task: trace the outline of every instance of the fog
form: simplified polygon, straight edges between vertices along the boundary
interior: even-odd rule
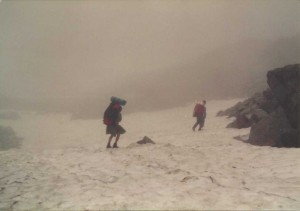
[[[211,99],[245,97],[265,87],[265,74],[267,70],[300,61],[300,1],[253,0],[161,1],[11,1],[3,0],[0,5],[0,108],[21,109],[30,109],[44,111],[66,111],[76,113],[78,117],[89,116],[99,117],[111,96],[118,96],[128,100],[127,111],[138,111],[164,108],[181,105],[200,99]]]

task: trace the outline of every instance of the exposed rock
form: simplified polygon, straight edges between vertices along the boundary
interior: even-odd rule
[[[228,127],[226,128],[238,128],[238,129],[251,127],[254,124],[257,119],[261,119],[270,110],[269,107],[274,105],[274,103],[272,103],[273,99],[274,98],[268,99],[265,98],[263,93],[256,93],[254,96],[242,102],[237,103],[236,105],[224,111],[222,111],[218,112],[217,116],[222,116],[235,117],[235,121],[226,126]],[[270,109],[273,110],[274,108]]]
[[[268,80],[267,81],[275,97],[284,110],[287,117],[292,127],[296,129],[299,124],[299,119],[298,112],[300,96],[300,91],[299,87],[300,81],[299,76],[300,78],[300,65],[290,65],[280,69],[276,69],[268,72],[267,75]]]
[[[145,137],[141,140],[137,141],[138,144],[146,144],[150,143],[151,144],[155,144],[155,142],[148,137],[147,136],[143,136]]]
[[[243,128],[247,128],[251,126],[252,124],[252,119],[245,115],[238,115],[235,120],[235,121],[227,125],[227,128],[236,128],[240,129]]]
[[[289,147],[293,144],[289,144],[289,140],[286,140],[287,134],[292,132],[293,130],[289,122],[284,113],[283,109],[279,107],[278,109],[271,114],[265,117],[252,126],[251,129],[248,142],[255,145],[265,146],[284,147]]]
[[[11,127],[4,127],[0,126],[0,150],[7,150],[11,148],[19,148],[21,146],[21,142],[22,138],[16,136],[15,132],[14,131]]]
[[[257,109],[253,111],[251,118],[253,123],[256,122],[257,122],[268,116],[268,114],[265,110],[261,109]]]
[[[288,147],[300,147],[300,133],[299,124],[300,116],[299,109],[300,93],[299,89],[300,83],[300,64],[295,64],[272,70],[267,72],[267,81],[270,88],[269,89],[257,94],[243,102],[240,102],[234,106],[224,111],[220,112],[216,115],[221,116],[236,117],[235,121],[229,124],[227,127],[240,128],[251,127],[251,129],[248,142],[252,144],[263,146]]]
[[[0,112],[0,119],[5,119],[16,120],[20,118],[20,115],[16,112],[12,112],[12,111],[10,112]]]
[[[260,144],[272,146],[283,147],[300,147],[299,112],[299,103],[300,95],[299,97],[300,71],[300,65],[296,64],[297,65],[291,65],[269,71],[267,74],[267,81],[270,88],[274,99],[274,104],[278,104],[277,109],[270,113],[269,117],[263,119],[253,126],[251,130],[249,139],[249,143]]]

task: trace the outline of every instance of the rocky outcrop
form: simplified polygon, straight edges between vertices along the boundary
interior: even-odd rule
[[[263,109],[269,108],[269,115],[265,117],[260,121],[255,122],[251,129],[249,139],[249,143],[260,145],[266,145],[280,147],[300,147],[299,119],[299,102],[300,98],[299,94],[300,76],[300,65],[290,65],[285,67],[276,69],[268,72],[267,75],[267,81],[271,91],[273,104],[269,107]]]
[[[237,115],[235,121],[234,121],[226,126],[228,127],[226,128],[236,128],[240,129],[242,128],[246,128],[250,127],[253,123],[252,118],[251,120],[251,116],[245,115]]]
[[[285,114],[283,109],[279,106],[276,110],[265,117],[253,125],[250,132],[248,143],[256,145],[264,146],[285,147],[297,147],[298,145],[296,141],[295,130],[291,126]]]
[[[10,111],[12,112],[0,112],[0,119],[3,119],[16,120],[20,118],[20,115],[16,112]]]
[[[222,116],[235,117],[235,120],[231,123],[227,125],[227,128],[238,128],[238,129],[251,127],[254,123],[260,120],[266,116],[269,112],[273,111],[276,107],[276,102],[273,97],[270,93],[272,91],[268,90],[267,90],[261,93],[257,93],[253,96],[250,98],[242,102],[237,103],[236,105],[224,111],[222,111],[218,112],[217,116]]]
[[[22,138],[18,137],[15,133],[14,130],[10,127],[6,127],[0,126],[0,150],[7,150],[13,148],[19,148],[21,146],[21,142]]]
[[[299,113],[298,113],[300,97],[300,73],[299,75],[300,69],[300,65],[291,65],[286,67],[283,69],[277,69],[268,72],[267,76],[267,80],[268,84],[271,89],[274,96],[278,101],[279,105],[283,108],[289,122],[294,129],[299,128]]]
[[[299,122],[300,118],[299,109],[300,94],[299,96],[300,76],[300,64],[291,65],[273,70],[267,72],[267,82],[269,86],[269,89],[261,93],[257,94],[243,102],[240,102],[231,108],[220,112],[216,115],[221,116],[236,117],[234,122],[230,123],[227,127],[240,128],[244,128],[251,127],[249,138],[247,142],[255,145],[281,147],[300,147],[300,135]]]

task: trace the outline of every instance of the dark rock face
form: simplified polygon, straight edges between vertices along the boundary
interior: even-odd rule
[[[21,146],[21,142],[22,138],[17,137],[17,136],[14,131],[11,127],[4,127],[0,126],[0,150],[7,150],[13,148],[19,148]]]
[[[224,116],[233,117],[237,118],[233,122],[228,125],[227,124],[227,128],[238,128],[238,129],[251,127],[254,123],[258,121],[268,114],[267,113],[267,112],[270,107],[274,105],[272,96],[269,100],[264,97],[264,93],[256,93],[254,96],[242,102],[237,103],[236,105],[224,111],[222,111],[218,112],[217,116]]]
[[[271,114],[276,120],[273,121],[280,121],[280,125],[279,129],[278,136],[274,139],[277,147],[300,147],[300,141],[299,124],[300,118],[299,114],[300,98],[300,64],[286,66],[270,71],[267,74],[267,82],[278,105],[278,109],[274,110]],[[249,141],[255,140],[251,137],[251,133],[255,135],[255,130],[251,131]]]
[[[146,144],[151,143],[149,144],[154,144],[156,143],[149,138],[150,137],[144,136],[145,137],[141,140],[137,141],[138,144]]]
[[[5,119],[16,120],[20,118],[20,115],[16,112],[0,112],[0,119]]]
[[[283,69],[277,69],[268,72],[267,76],[268,80],[267,81],[275,97],[279,102],[280,105],[284,110],[290,123],[293,128],[298,128],[299,122],[298,110],[299,106],[300,92],[299,86],[300,82],[299,76],[300,77],[299,70],[300,72],[300,65],[291,65],[287,66]]]
[[[237,128],[239,129],[243,128],[247,128],[251,126],[252,124],[252,122],[251,118],[250,118],[246,115],[239,115],[237,116],[235,121],[227,125],[227,128]]]
[[[282,108],[278,107],[276,110],[269,115],[266,116],[252,126],[251,129],[248,142],[255,145],[265,146],[282,147],[290,147],[297,146],[295,140],[289,139],[295,136],[295,130],[291,126]]]
[[[286,147],[300,147],[300,133],[299,124],[300,116],[299,111],[300,91],[300,64],[291,65],[269,71],[267,74],[267,82],[270,88],[261,93],[256,94],[243,102],[240,102],[233,107],[219,113],[216,115],[221,116],[236,117],[236,120],[226,127],[241,128],[251,127],[248,143],[263,146]]]

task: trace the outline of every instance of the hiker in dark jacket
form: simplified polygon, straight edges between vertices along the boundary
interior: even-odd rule
[[[197,103],[194,108],[193,117],[196,117],[197,119],[197,120],[192,129],[193,129],[194,132],[196,128],[199,124],[199,129],[198,129],[199,131],[203,128],[206,116],[206,106],[205,108],[206,101],[204,100],[203,100],[201,105],[201,103]]]
[[[122,112],[122,107],[119,103],[115,102],[112,102],[105,111],[103,121],[106,126],[107,124],[106,130],[106,134],[110,134],[110,136],[108,140],[107,147],[105,148],[111,148],[111,141],[113,137],[116,137],[115,142],[113,145],[113,148],[118,148],[117,144],[121,134],[123,134],[126,132],[124,128],[120,125],[119,126],[119,121],[120,123],[122,119],[121,110]]]

